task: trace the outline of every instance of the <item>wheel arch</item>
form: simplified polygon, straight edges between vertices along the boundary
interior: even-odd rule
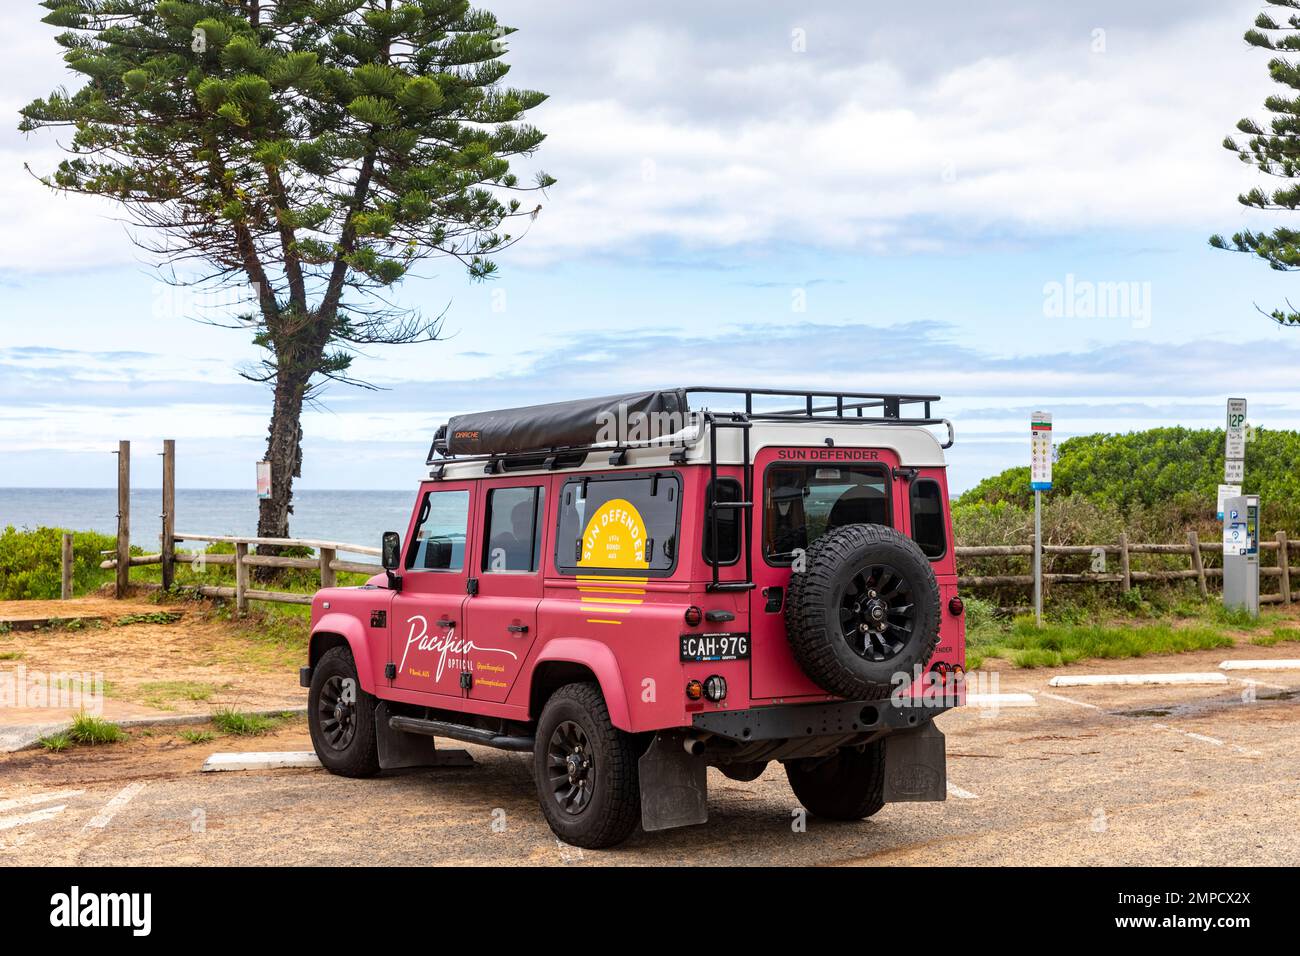
[[[369,644],[358,622],[353,618],[338,613],[323,616],[313,631],[309,643],[309,666],[314,670],[322,656],[330,649],[340,646],[346,646],[351,650],[361,688],[372,695],[376,693],[375,678]]]
[[[619,664],[611,649],[605,644],[586,638],[558,638],[549,642],[535,661],[530,678],[528,709],[530,719],[537,720],[548,698],[563,685],[592,680],[599,686],[613,725],[622,730],[631,731],[630,710]]]

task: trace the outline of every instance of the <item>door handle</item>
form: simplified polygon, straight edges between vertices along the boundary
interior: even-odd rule
[[[526,634],[529,629],[527,625],[519,624],[509,624],[507,630],[513,633],[520,634]]]
[[[440,618],[435,623],[435,627],[446,628],[450,628],[455,626],[455,621],[447,618]]]

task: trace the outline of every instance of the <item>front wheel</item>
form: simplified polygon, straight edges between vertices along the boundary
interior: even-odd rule
[[[574,682],[559,689],[548,699],[538,723],[534,755],[534,773],[541,809],[555,835],[571,845],[593,849],[614,846],[628,837],[640,818],[638,762],[634,736],[613,726],[598,685]]]
[[[883,790],[884,776],[884,743],[881,739],[862,748],[844,748],[828,759],[814,758],[791,761],[785,764],[788,779],[795,796],[806,809],[816,816],[834,820],[859,820],[875,814],[884,806]]]
[[[308,701],[308,722],[314,749],[323,766],[332,773],[350,777],[369,777],[380,771],[375,730],[376,699],[360,687],[353,657],[349,647],[339,646],[330,649],[323,655],[313,671]]]

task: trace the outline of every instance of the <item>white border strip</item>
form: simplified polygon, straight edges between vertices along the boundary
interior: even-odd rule
[[[314,769],[322,766],[315,752],[258,752],[236,753],[216,753],[207,758],[202,768],[202,772],[288,769]]]
[[[1051,678],[1048,683],[1053,687],[1114,686],[1227,684],[1227,677],[1223,674],[1215,672],[1204,673],[1144,674],[1132,674],[1061,676]]]
[[[1221,670],[1300,670],[1300,659],[1267,659],[1265,660],[1232,660],[1222,662],[1219,666]]]

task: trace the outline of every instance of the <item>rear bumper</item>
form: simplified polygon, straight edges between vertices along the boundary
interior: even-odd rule
[[[889,700],[879,701],[840,701],[825,703],[759,707],[742,710],[705,712],[693,715],[692,724],[695,730],[710,733],[744,744],[751,742],[826,737],[842,737],[903,730],[921,726],[951,707],[947,705],[925,705],[897,706]]]

